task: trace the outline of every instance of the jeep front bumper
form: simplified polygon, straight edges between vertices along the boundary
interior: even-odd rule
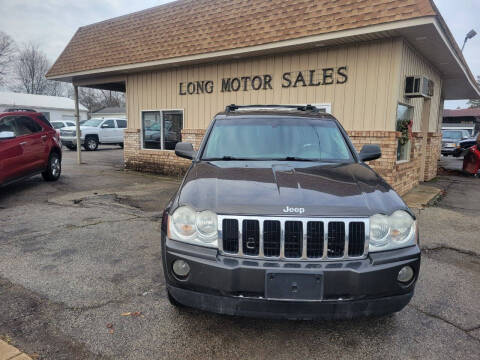
[[[342,319],[360,316],[383,315],[399,311],[405,307],[412,297],[420,266],[420,250],[417,246],[378,253],[372,253],[365,259],[359,260],[323,261],[279,261],[255,260],[222,256],[215,249],[205,248],[171,240],[162,235],[163,261],[167,290],[176,301],[184,305],[216,313],[268,318],[307,319]],[[182,279],[174,275],[172,268],[174,261],[179,259],[184,260],[190,267],[189,275]],[[409,284],[402,284],[397,279],[399,271],[403,266],[410,266],[414,271],[414,278]],[[295,296],[293,300],[288,294],[291,289],[297,287],[299,295],[305,290],[305,298]],[[306,277],[308,281],[302,283],[302,277]],[[308,279],[312,279],[318,283],[310,283]],[[284,279],[279,282],[273,278]],[[302,290],[302,286],[310,288]]]

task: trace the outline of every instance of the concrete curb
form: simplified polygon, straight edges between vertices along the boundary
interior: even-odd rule
[[[414,209],[423,209],[431,204],[442,194],[442,190],[438,188],[431,186],[420,184],[415,187],[402,197],[409,208]]]
[[[0,360],[32,360],[32,358],[24,353],[22,352],[18,349],[1,340],[0,341]]]

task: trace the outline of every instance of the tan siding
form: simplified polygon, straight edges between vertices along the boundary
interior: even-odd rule
[[[222,111],[227,104],[275,104],[330,103],[332,107],[332,112],[347,130],[394,130],[394,115],[398,90],[392,75],[399,72],[399,39],[389,39],[332,48],[323,48],[290,54],[283,54],[259,57],[246,60],[192,66],[160,71],[132,74],[128,76],[128,105],[129,127],[133,129],[140,128],[140,111],[151,109],[183,109],[185,113],[184,129],[203,129],[207,127],[215,113]],[[316,86],[281,87],[283,73],[291,72],[292,86],[299,71],[302,71],[308,85],[310,68],[318,71],[317,76],[321,78],[321,69],[331,67],[336,69],[341,66],[348,66],[348,83]],[[243,91],[243,81],[238,92],[221,92],[222,78],[271,74],[273,89],[264,89]],[[212,94],[179,95],[179,82],[197,81],[214,80],[214,90]]]
[[[425,59],[420,55],[406,42],[403,43],[403,64],[398,85],[399,96],[398,101],[414,106],[413,131],[421,131],[421,119],[424,100],[421,98],[408,99],[403,96],[406,76],[424,76],[434,81],[434,95],[431,99],[429,126],[429,132],[436,132],[437,130],[438,120],[440,115],[441,99],[442,80],[438,71]]]

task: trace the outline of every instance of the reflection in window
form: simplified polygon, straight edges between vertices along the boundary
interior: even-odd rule
[[[102,125],[102,128],[115,128],[115,124],[113,120],[109,120],[105,121]]]
[[[181,141],[181,131],[183,127],[183,111],[166,111],[145,111],[142,115],[142,124],[143,148],[148,149],[153,149],[174,150],[176,143]]]
[[[402,104],[398,104],[397,108],[396,129],[397,131],[401,131],[402,126],[405,126],[406,123],[413,120],[413,107]],[[399,138],[397,142],[397,161],[408,161],[410,157],[411,140],[405,142]]]

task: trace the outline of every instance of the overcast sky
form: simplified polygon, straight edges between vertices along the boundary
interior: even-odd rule
[[[31,41],[39,44],[52,62],[56,59],[71,38],[78,27],[147,8],[169,2],[169,0],[0,0],[0,8],[2,12],[2,19],[0,23],[0,30],[6,32],[18,43],[22,43]],[[465,57],[474,75],[480,75],[480,4],[480,0],[434,0],[457,41],[461,46],[466,33],[472,28],[476,29],[479,35],[468,42],[464,52]],[[463,106],[466,102],[448,102],[445,107]]]

